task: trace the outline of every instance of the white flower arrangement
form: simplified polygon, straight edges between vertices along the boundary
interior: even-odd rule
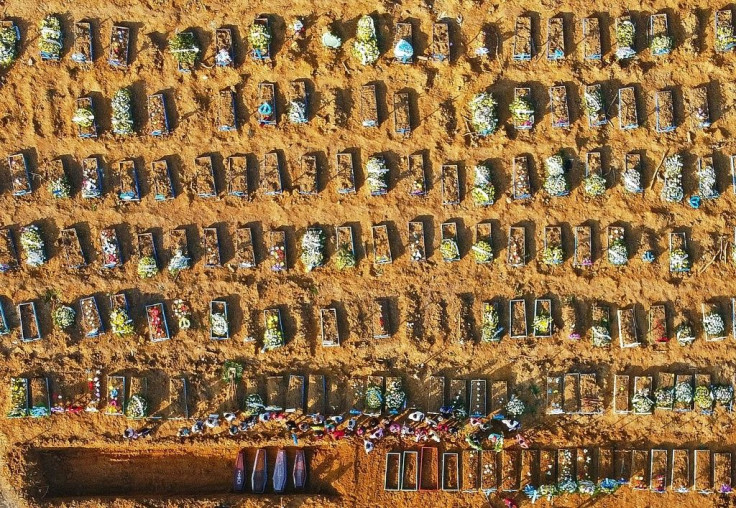
[[[324,247],[325,241],[324,234],[321,229],[314,228],[310,228],[303,234],[301,245],[302,249],[301,260],[304,265],[305,271],[309,272],[318,267],[324,265]]]
[[[387,411],[395,413],[401,410],[406,399],[406,394],[400,380],[392,380],[386,388],[385,405]]]
[[[477,135],[483,137],[490,135],[497,129],[498,123],[497,110],[496,112],[497,103],[491,94],[486,92],[482,92],[475,95],[467,105],[471,115],[470,122]]]
[[[546,177],[543,186],[546,192],[553,197],[565,196],[569,191],[568,184],[564,174],[564,161],[561,155],[557,154],[547,158],[545,161],[545,165]]]
[[[525,405],[521,399],[515,394],[512,394],[506,405],[505,409],[508,414],[513,417],[517,417],[524,413]]]
[[[333,50],[337,50],[342,46],[342,42],[341,38],[334,34],[328,31],[322,34],[321,40],[322,44],[326,47]]]
[[[674,392],[674,398],[676,403],[687,405],[691,404],[693,400],[693,389],[691,384],[686,382],[680,382],[675,385]]]
[[[717,385],[713,387],[712,392],[714,398],[716,402],[720,404],[725,406],[730,405],[733,400],[734,392],[734,388],[730,385]]]
[[[373,156],[368,159],[366,163],[366,182],[372,196],[376,196],[386,194],[388,187],[388,176],[389,170],[383,157],[377,156]]]
[[[210,324],[211,330],[213,335],[219,337],[224,337],[228,336],[229,328],[227,320],[224,313],[217,312],[210,314]]]
[[[608,258],[610,263],[615,266],[622,266],[627,264],[628,260],[628,251],[626,245],[623,240],[618,239],[612,242],[608,249]]]
[[[182,248],[177,248],[173,254],[168,264],[167,268],[169,272],[172,276],[176,276],[180,271],[187,269],[191,267],[191,258],[184,255]]]
[[[606,320],[601,320],[593,324],[591,328],[592,338],[592,342],[594,346],[599,347],[606,347],[610,345],[612,341],[612,338],[610,332],[609,324]]]
[[[603,98],[600,89],[596,88],[591,90],[586,90],[584,94],[584,108],[588,116],[593,116],[603,109]]]
[[[356,36],[356,40],[353,44],[353,54],[363,66],[371,65],[377,61],[379,56],[379,51],[376,34],[374,21],[372,17],[368,15],[364,15],[358,20]]]
[[[632,398],[632,406],[634,413],[639,414],[646,414],[651,413],[652,409],[654,405],[654,401],[649,397],[649,390],[645,389],[644,390],[640,390],[635,393]]]
[[[53,315],[53,321],[56,326],[62,329],[67,329],[74,325],[76,313],[73,308],[65,305],[61,305],[54,310]]]
[[[671,409],[674,402],[674,387],[662,387],[657,389],[654,394],[656,402],[656,406],[659,408],[669,408]]]
[[[631,168],[622,172],[622,177],[623,185],[625,190],[630,193],[635,194],[643,192],[643,188],[641,184],[641,174],[637,169]]]
[[[44,250],[45,245],[39,228],[34,225],[30,225],[22,228],[20,236],[20,243],[24,250],[26,257],[26,265],[33,267],[37,267],[42,265],[46,262],[46,258]]]
[[[297,100],[293,99],[289,101],[288,114],[288,118],[291,123],[296,124],[300,124],[307,123],[308,119],[307,114],[307,107],[306,103],[302,100]]]
[[[699,181],[699,186],[700,194],[703,199],[713,199],[718,197],[719,193],[716,189],[716,175],[715,168],[710,164],[703,163],[697,174]]]
[[[664,201],[669,202],[681,202],[684,197],[684,193],[682,185],[682,172],[683,166],[682,157],[677,153],[666,158],[664,162],[664,184],[661,196]]]
[[[705,331],[709,336],[714,337],[718,337],[722,335],[725,331],[725,324],[723,318],[716,312],[711,312],[704,315],[703,320],[703,327]]]

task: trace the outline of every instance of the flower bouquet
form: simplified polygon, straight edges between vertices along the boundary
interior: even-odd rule
[[[475,165],[474,171],[475,177],[475,183],[470,193],[474,204],[477,206],[486,206],[494,204],[495,194],[495,189],[491,181],[491,174],[490,167],[484,164]]]
[[[717,26],[715,37],[715,47],[716,51],[721,52],[729,51],[735,47],[736,47],[736,36],[734,36],[734,31],[732,26],[725,25]]]
[[[137,272],[138,276],[142,279],[151,278],[155,276],[158,272],[158,267],[155,259],[151,256],[143,256],[139,261],[137,267]]]
[[[486,92],[482,92],[475,95],[468,104],[468,108],[471,115],[470,122],[476,134],[481,137],[484,137],[494,133],[498,125],[498,118],[496,110],[497,103],[491,94]]]
[[[587,87],[583,95],[584,111],[589,118],[597,118],[601,112],[605,112],[605,111],[602,93],[599,87]]]
[[[600,196],[604,194],[606,189],[606,181],[604,177],[597,173],[592,173],[584,179],[583,184],[583,189],[586,195],[590,197],[596,197]]]
[[[102,191],[100,179],[101,177],[98,166],[92,163],[88,164],[83,163],[82,172],[82,177],[81,194],[83,198],[97,198],[102,195]]]
[[[688,322],[683,322],[677,326],[675,333],[677,342],[682,346],[687,346],[693,343],[696,338],[692,327]]]
[[[307,123],[308,119],[307,114],[307,106],[306,102],[302,99],[295,99],[297,98],[289,100],[288,113],[288,118],[291,123],[296,124],[300,124]]]
[[[262,350],[266,351],[278,348],[285,344],[285,340],[280,321],[279,316],[276,312],[266,314],[265,322],[265,329],[263,339],[264,345]]]
[[[65,174],[61,174],[60,176],[50,179],[47,187],[49,192],[56,198],[60,199],[69,198],[71,195],[71,186],[67,177]]]
[[[268,25],[264,23],[254,23],[251,27],[248,35],[248,39],[254,53],[262,57],[263,57],[269,54],[270,50],[271,35],[268,28]]]
[[[318,267],[323,266],[324,262],[325,235],[321,229],[314,228],[310,228],[303,235],[301,245],[302,249],[301,260],[307,273]]]
[[[623,172],[621,176],[624,188],[627,192],[635,194],[643,192],[643,188],[641,184],[641,173],[634,168],[629,168]]]
[[[635,414],[650,414],[654,406],[654,402],[649,396],[649,389],[643,389],[635,392],[632,398],[632,407]]]
[[[708,413],[712,410],[715,398],[709,386],[698,386],[695,390],[693,398],[696,407],[702,412]]]
[[[17,56],[17,48],[20,38],[18,28],[13,24],[7,24],[9,25],[0,26],[0,67],[7,67],[13,63]]]
[[[127,310],[123,308],[116,308],[110,312],[110,320],[111,330],[113,334],[122,337],[132,335],[134,332],[133,322]]]
[[[69,307],[70,306],[61,305],[54,310],[52,316],[54,325],[62,329],[67,329],[74,325],[76,313],[73,308]]]
[[[336,50],[340,48],[342,44],[342,41],[340,37],[329,31],[324,32],[321,38],[322,45],[332,50]]]
[[[126,410],[126,417],[133,419],[142,419],[148,417],[148,402],[141,394],[136,394],[131,396],[128,402]]]
[[[390,381],[386,388],[385,405],[387,411],[391,414],[398,414],[404,407],[406,400],[406,395],[401,382],[398,378],[394,380]]]
[[[156,305],[150,305],[146,307],[146,310],[149,327],[150,338],[152,342],[156,342],[169,339],[169,334],[166,323],[162,304],[158,304]]]
[[[393,49],[394,57],[399,61],[403,63],[409,63],[414,55],[414,49],[410,41],[403,37],[398,40]]]
[[[504,439],[504,435],[496,433],[492,433],[488,435],[487,439],[489,443],[489,449],[497,453],[503,451]]]
[[[34,225],[29,225],[21,229],[20,242],[24,250],[26,258],[26,264],[32,267],[37,267],[42,265],[46,262],[46,258],[44,250],[44,242],[41,236],[40,229]]]
[[[275,272],[280,272],[286,269],[286,255],[284,246],[281,244],[273,244],[269,249],[269,255],[272,259],[271,270]]]
[[[74,114],[72,118],[72,122],[76,125],[83,128],[89,128],[93,126],[95,122],[94,112],[91,107],[87,106],[88,107],[80,107],[76,109]]]
[[[380,387],[375,385],[371,385],[367,387],[365,394],[365,405],[366,409],[370,412],[380,412],[383,404],[383,395]]]
[[[557,154],[546,159],[545,166],[546,177],[543,186],[545,190],[550,196],[555,197],[565,196],[569,193],[568,184],[565,176],[564,161],[561,155]]]
[[[368,15],[364,15],[357,22],[356,40],[353,44],[353,54],[363,66],[370,65],[376,62],[379,56],[379,51],[376,34],[375,25],[372,17]]]
[[[712,311],[704,315],[703,320],[703,326],[704,330],[708,336],[713,337],[722,337],[725,331],[725,326],[723,318],[716,312]]]
[[[544,264],[552,266],[557,266],[562,264],[564,260],[564,251],[562,245],[553,245],[544,247],[542,254],[542,260]]]
[[[662,387],[657,389],[654,393],[657,408],[666,409],[672,409],[674,401],[674,389],[671,385],[666,387]]]
[[[127,88],[121,88],[115,92],[111,100],[112,116],[111,122],[113,134],[128,135],[133,134],[134,128],[133,116],[131,103],[132,97],[131,91]]]
[[[229,333],[229,328],[227,318],[223,312],[212,312],[210,316],[210,324],[211,332],[214,337],[223,338],[228,337]]]
[[[534,108],[529,99],[526,97],[519,95],[510,103],[509,110],[514,121],[519,127],[526,128],[531,128],[534,122]]]
[[[20,418],[28,415],[28,382],[26,378],[11,378],[10,397],[10,409],[6,416],[9,418]]]
[[[682,173],[683,165],[682,158],[679,154],[675,154],[666,158],[664,162],[664,184],[661,196],[664,201],[669,202],[680,202],[684,197],[684,193],[682,185]]]
[[[102,265],[106,268],[113,268],[119,266],[121,262],[119,246],[117,240],[117,238],[113,229],[107,228],[109,229],[103,229],[100,233],[102,257]]]
[[[628,253],[626,245],[622,239],[616,239],[609,245],[608,250],[608,259],[611,264],[615,266],[623,266],[627,264],[628,260]]]
[[[538,495],[545,498],[548,502],[552,502],[554,498],[560,494],[558,490],[556,485],[550,484],[546,484],[540,486],[538,490]]]
[[[355,256],[351,248],[347,244],[339,247],[335,253],[335,265],[338,270],[343,270],[347,268],[351,268],[356,266],[356,261]]]
[[[564,449],[559,451],[558,460],[559,467],[558,476],[558,482],[557,486],[558,490],[561,494],[567,493],[572,494],[577,491],[577,483],[573,474],[574,458],[573,458],[571,449]]]
[[[476,262],[476,263],[483,264],[490,263],[493,259],[493,252],[491,244],[485,240],[479,240],[471,247],[471,251]]]
[[[707,163],[701,160],[701,164],[697,173],[699,180],[699,188],[700,196],[704,199],[715,199],[720,195],[716,187],[716,173],[712,163]]]
[[[247,396],[245,402],[245,407],[244,416],[252,416],[260,414],[265,408],[264,402],[261,396],[256,393],[252,393]],[[242,366],[241,369],[242,372]]]
[[[650,49],[654,55],[661,55],[669,53],[673,47],[673,38],[668,35],[656,35],[651,39],[650,44]]]
[[[386,194],[388,189],[388,176],[389,170],[383,158],[378,156],[373,156],[368,159],[366,163],[366,182],[370,191],[371,196],[377,196]]]
[[[460,257],[459,246],[458,248],[457,242],[453,239],[446,238],[441,241],[440,248],[440,252],[442,257],[445,262],[450,262],[457,261]]]
[[[40,28],[39,49],[42,60],[59,60],[61,56],[62,42],[61,22],[59,18],[53,15],[48,15],[40,23]]]
[[[670,253],[670,271],[677,272],[689,271],[690,267],[689,255],[683,248],[673,249]]]
[[[551,315],[545,312],[541,311],[534,317],[533,324],[533,330],[534,334],[540,336],[544,336],[551,335],[552,331],[552,327],[553,321]]]
[[[179,246],[175,249],[171,258],[169,261],[167,269],[172,276],[177,276],[180,271],[187,269],[191,267],[191,258],[184,255],[183,248]]]
[[[730,385],[715,385],[712,390],[712,394],[715,402],[725,407],[730,408],[732,403],[734,394],[734,388]]]
[[[188,31],[178,32],[169,40],[169,50],[172,54],[177,62],[179,70],[186,72],[191,71],[195,64],[197,56],[200,50],[197,45],[194,34]]]
[[[506,413],[515,418],[523,414],[525,409],[525,405],[521,399],[515,394],[512,394],[510,398],[505,407]]]
[[[502,330],[500,326],[500,318],[496,306],[486,302],[483,306],[481,333],[481,342],[487,343],[490,342],[495,342],[499,341]]]
[[[238,383],[242,379],[244,371],[243,365],[237,361],[231,360],[226,360],[223,364],[221,377],[223,382],[228,383]],[[247,401],[245,406],[248,407]],[[251,399],[249,395],[248,400]],[[261,406],[263,405],[261,399]],[[260,396],[257,397],[260,399]]]
[[[693,389],[691,384],[687,382],[678,382],[674,388],[674,404],[675,410],[689,410],[693,401]]]
[[[611,344],[612,340],[609,321],[604,317],[594,322],[591,328],[592,340],[593,345],[597,347],[605,347]]]
[[[616,58],[620,60],[631,58],[637,53],[634,48],[635,42],[635,27],[631,20],[625,19],[627,20],[618,20],[616,24],[616,33],[617,43]]]
[[[191,328],[192,321],[191,314],[191,310],[189,306],[181,299],[173,300],[172,307],[173,313],[177,320],[178,328],[181,330],[187,330]]]

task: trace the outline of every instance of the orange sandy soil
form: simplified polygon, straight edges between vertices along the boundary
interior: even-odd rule
[[[636,418],[611,414],[612,374],[695,369],[710,372],[720,383],[734,379],[733,342],[705,343],[701,338],[688,350],[674,343],[662,348],[619,349],[599,350],[589,344],[589,307],[596,298],[620,308],[636,303],[640,331],[646,330],[645,312],[652,303],[667,302],[669,316],[687,315],[698,323],[701,302],[715,299],[727,310],[736,268],[720,261],[701,273],[714,251],[715,235],[732,235],[736,200],[728,185],[728,155],[735,152],[732,143],[735,55],[713,55],[713,6],[659,1],[630,4],[638,23],[638,48],[645,48],[644,30],[648,14],[666,10],[677,46],[670,56],[654,59],[647,52],[625,67],[612,61],[613,21],[626,7],[599,1],[541,2],[534,0],[481,5],[467,1],[384,3],[357,2],[315,4],[306,0],[238,3],[212,1],[44,2],[42,6],[17,0],[3,3],[3,13],[21,25],[21,57],[2,77],[0,153],[27,152],[37,188],[29,198],[12,198],[7,182],[0,197],[0,224],[9,225],[41,224],[50,254],[48,265],[2,276],[4,303],[37,300],[45,338],[37,343],[20,343],[14,311],[10,317],[15,330],[1,344],[4,375],[62,375],[100,366],[108,372],[139,373],[153,378],[186,373],[193,381],[193,413],[200,416],[215,408],[225,389],[216,382],[225,359],[241,359],[253,375],[320,372],[333,379],[377,373],[404,376],[411,400],[423,400],[420,381],[430,375],[507,380],[535,411],[525,423],[535,446],[613,445],[729,449],[734,445],[731,415],[662,414]],[[0,422],[4,492],[10,506],[45,505],[48,482],[38,461],[42,448],[83,447],[136,454],[149,449],[189,454],[189,460],[172,458],[170,473],[204,486],[200,497],[171,500],[53,500],[68,506],[217,506],[221,501],[243,506],[274,506],[277,497],[216,499],[195,456],[217,454],[224,475],[241,445],[287,444],[280,432],[265,430],[237,443],[223,437],[181,446],[173,436],[179,423],[163,422],[153,442],[121,443],[124,419],[90,415]],[[302,154],[317,152],[332,175],[336,151],[353,148],[361,166],[373,153],[383,153],[391,168],[391,190],[385,198],[370,198],[359,170],[357,195],[339,197],[331,180],[317,197],[301,197],[290,191],[279,197],[199,199],[189,190],[194,157],[212,152],[219,161],[234,153],[248,154],[251,166],[272,148],[284,151],[288,189]],[[174,281],[165,273],[144,282],[135,277],[134,233],[153,229],[160,247],[162,233],[179,226],[207,227],[214,224],[230,229],[248,224],[256,228],[258,245],[270,228],[287,228],[290,272],[274,276],[263,261],[256,270],[203,269],[201,247],[191,240],[196,266]],[[383,493],[383,452],[400,444],[389,440],[368,458],[352,444],[322,445],[310,465],[314,488],[328,497],[284,497],[284,506],[483,506],[481,494]],[[585,339],[575,344],[559,333],[553,338],[478,345],[480,301],[493,298],[553,296],[557,329],[562,328],[559,296],[577,294],[585,320]],[[698,209],[661,202],[659,181],[641,197],[626,196],[617,180],[626,151],[644,153],[646,187],[666,151],[684,153],[686,195],[697,192],[696,157],[714,153],[723,197]],[[145,183],[142,203],[120,206],[109,183],[104,199],[55,201],[45,188],[44,163],[58,156],[72,156],[71,175],[78,190],[81,158],[99,154],[108,173],[121,158],[137,158]],[[107,334],[93,340],[51,329],[50,305],[42,299],[49,289],[74,306],[80,297],[96,294],[107,317],[106,294],[127,290],[141,339],[120,339]],[[542,387],[545,374],[581,368],[597,370],[607,406],[605,416],[543,417],[543,401],[529,388]],[[298,260],[298,239],[306,227],[317,223],[329,229],[348,222],[356,226],[359,268],[339,273],[332,264],[305,275]],[[164,44],[174,30],[194,27],[205,50],[203,62],[212,65],[214,28],[232,24],[238,29],[237,67],[225,71],[200,67],[190,75],[179,74]],[[289,80],[308,78],[314,117],[307,126],[290,126],[283,116],[277,129],[258,127],[255,117],[258,82],[277,81],[281,112]],[[562,13],[566,20],[568,57],[561,63],[548,63],[543,56],[523,65],[510,61],[514,18],[527,11],[533,16],[536,48],[543,48],[547,16]],[[620,85],[636,86],[640,129],[620,132],[616,119],[602,129],[590,130],[582,114],[582,85],[601,81],[609,107]],[[391,62],[394,21],[413,20],[416,52],[427,55],[432,23],[444,12],[452,20],[453,62],[449,65],[420,61],[408,67]],[[494,206],[479,210],[466,196],[458,207],[441,206],[439,178],[441,163],[459,162],[466,195],[471,187],[473,164],[489,159],[500,198]],[[552,271],[538,262],[544,225],[562,224],[566,255],[573,253],[572,227],[582,223],[593,225],[595,262],[591,270],[577,271],[568,256],[563,266]],[[331,21],[348,43],[361,13],[373,13],[380,33],[382,56],[377,66],[363,69],[344,51],[333,54],[322,48],[318,38]],[[143,304],[180,297],[192,302],[200,327],[155,346],[145,340]],[[465,104],[475,93],[488,88],[500,102],[501,130],[475,145],[464,133]],[[578,160],[571,174],[572,195],[562,199],[546,199],[541,191],[543,159],[561,149]],[[721,502],[714,496],[635,493],[623,488],[615,497],[598,499],[597,506],[700,506]],[[247,30],[256,13],[269,13],[275,35],[273,68],[245,61]],[[110,134],[109,98],[121,86],[132,86],[139,136],[123,141]],[[62,64],[39,63],[37,22],[47,13],[61,13],[66,39]],[[244,337],[262,335],[261,309],[282,305],[288,346],[265,355]],[[94,21],[97,59],[91,70],[81,70],[69,59],[72,23],[85,18]],[[91,266],[75,274],[65,270],[55,241],[61,228],[78,224]],[[581,189],[585,152],[602,148],[610,187],[602,199],[586,200]],[[113,71],[106,62],[111,25],[121,21],[133,28],[132,66],[127,72]],[[150,161],[170,156],[181,193],[173,202],[155,203],[150,188]],[[71,122],[76,97],[95,94],[102,135],[98,140],[78,140]],[[214,131],[214,93],[227,86],[236,86],[241,127],[236,134]],[[671,277],[667,269],[667,234],[676,227],[687,231],[694,270],[691,276]],[[162,91],[169,100],[173,134],[161,140],[147,136],[145,95]],[[532,154],[534,199],[526,205],[508,199],[512,156]],[[394,134],[391,116],[393,91],[412,89],[419,118],[409,140]],[[410,198],[402,157],[422,149],[428,157],[431,188],[427,199]],[[531,86],[537,112],[534,131],[515,133],[508,110],[515,86]],[[125,266],[113,272],[99,270],[99,229],[121,224]],[[228,342],[210,342],[205,327],[209,299],[229,298],[234,338]],[[582,62],[580,18],[591,13],[602,17],[604,63]],[[369,301],[377,295],[392,298],[395,334],[379,343],[370,339]],[[662,136],[654,131],[654,91],[667,87],[676,90],[677,131]],[[605,227],[624,223],[632,261],[621,270],[603,260]],[[378,270],[370,262],[370,225],[383,221],[389,223],[395,262]],[[566,83],[573,125],[570,130],[551,129],[546,87]],[[491,266],[476,265],[469,252],[476,222],[493,222],[496,260]],[[692,87],[708,85],[714,126],[704,132],[691,129],[688,99]],[[378,85],[382,125],[373,131],[360,127],[358,87],[375,81]],[[406,222],[426,217],[430,260],[425,264],[410,263],[406,249]],[[320,347],[318,307],[331,304],[341,309],[342,347]],[[527,225],[529,264],[518,270],[504,264],[508,226]],[[443,264],[438,251],[440,222],[459,219],[462,261]],[[472,56],[478,34],[486,23],[499,38],[500,57],[482,61]],[[303,50],[293,54],[283,36],[295,15],[304,18],[308,36]],[[88,486],[98,489],[106,483],[92,458],[74,462]],[[129,471],[132,496],[156,484],[160,472]],[[643,235],[649,235],[659,262],[646,266],[640,261]],[[462,304],[473,336],[459,336]],[[587,504],[586,498],[559,499],[557,507]],[[226,237],[223,250],[226,263],[233,260],[232,238]],[[9,400],[4,380],[0,400]],[[416,323],[410,335],[405,322]]]

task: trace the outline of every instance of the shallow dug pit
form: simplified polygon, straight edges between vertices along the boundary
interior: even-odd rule
[[[47,498],[114,496],[122,497],[169,496],[181,497],[203,495],[226,494],[232,492],[233,469],[238,450],[191,450],[185,451],[161,450],[119,451],[94,448],[43,448],[35,450],[48,489]],[[329,494],[329,487],[312,479],[310,467],[314,454],[305,449],[308,469],[306,490],[294,490],[292,475],[296,449],[287,449],[287,476],[286,493],[318,493]],[[251,476],[256,452],[256,448],[246,448],[245,453],[246,493],[251,491]],[[268,482],[265,494],[273,493],[272,477],[277,448],[267,448],[268,470]]]

